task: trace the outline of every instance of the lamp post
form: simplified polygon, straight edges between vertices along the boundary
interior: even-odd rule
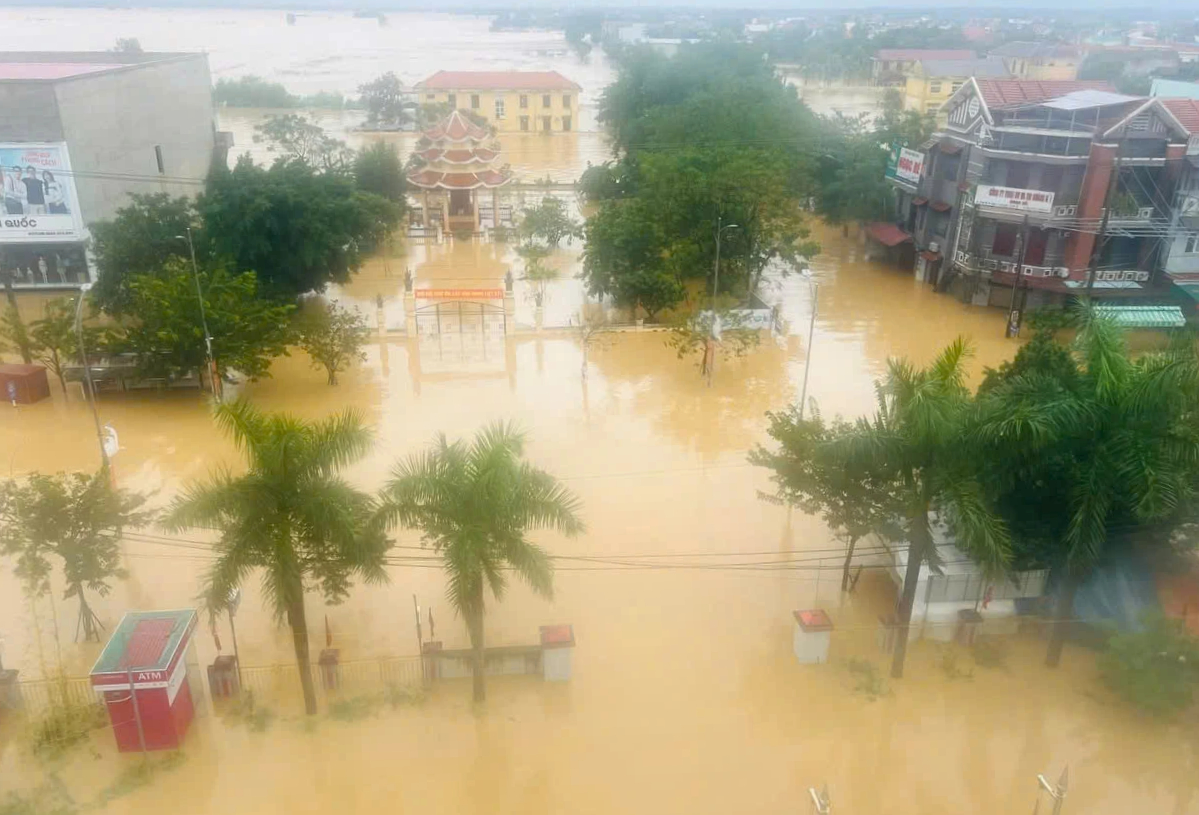
[[[178,239],[186,242],[188,246],[196,289],[205,341],[207,362],[209,370],[210,382],[214,397],[217,402],[221,401],[218,379],[218,374],[212,350],[212,340],[206,320],[206,314],[201,287],[198,274],[198,266],[195,253],[191,227],[187,227],[185,235],[174,236]]]
[[[738,228],[738,224],[722,224],[722,216],[718,216],[717,222],[713,281],[710,302],[712,317],[706,351],[707,363],[706,367],[707,379],[707,386],[711,386],[715,357],[715,347],[717,339],[718,321],[716,314],[715,298],[718,291],[719,268],[720,262],[721,239],[724,231]]]
[[[814,326],[817,313],[819,285],[813,278],[809,269],[804,269],[801,275],[808,283],[811,302],[807,351],[805,362],[803,382],[801,392],[799,416],[803,419],[806,407],[806,399],[813,348]]]
[[[104,436],[98,413],[95,388],[89,365],[82,326],[82,311],[86,293],[91,289],[91,283],[85,283],[81,285],[75,316],[75,331],[88,392],[98,441],[103,469],[108,471],[110,463],[109,458],[105,445]]]

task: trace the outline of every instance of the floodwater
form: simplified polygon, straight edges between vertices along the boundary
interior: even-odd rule
[[[555,555],[632,556],[676,567],[639,570],[559,568],[553,602],[517,586],[487,616],[492,645],[534,643],[539,624],[572,623],[577,637],[572,681],[557,686],[522,676],[491,679],[486,707],[473,710],[466,682],[443,682],[424,703],[353,722],[304,722],[292,700],[269,700],[279,717],[261,734],[208,715],[188,735],[183,765],[122,789],[101,811],[112,813],[420,813],[807,812],[809,787],[827,784],[838,814],[1031,813],[1038,772],[1053,777],[1070,765],[1069,813],[1198,813],[1195,728],[1148,723],[1105,695],[1090,654],[1073,648],[1058,671],[1042,668],[1043,643],[1033,635],[1011,637],[1004,668],[975,667],[964,652],[951,671],[940,646],[918,643],[905,679],[866,691],[847,667],[849,659],[868,660],[885,676],[887,661],[875,643],[876,618],[893,606],[893,590],[881,572],[868,571],[847,599],[838,590],[840,544],[818,520],[758,500],[769,479],[746,463],[745,452],[765,440],[766,413],[796,401],[810,363],[809,393],[825,413],[862,414],[873,406],[872,382],[898,354],[923,363],[960,333],[973,339],[972,377],[1012,355],[1000,311],[966,307],[895,269],[863,261],[860,240],[820,229],[823,253],[812,262],[818,292],[797,276],[774,281],[771,293],[787,329],[743,359],[719,363],[711,387],[653,331],[616,332],[591,348],[586,378],[578,339],[567,328],[502,336],[405,336],[401,288],[406,269],[419,286],[492,288],[520,264],[505,245],[455,242],[390,246],[331,296],[358,306],[382,325],[366,359],[332,388],[300,351],[275,363],[270,378],[239,389],[258,406],[316,418],[352,406],[377,430],[378,444],[347,476],[367,490],[380,486],[396,458],[420,448],[439,430],[458,438],[495,419],[514,419],[529,431],[529,458],[565,480],[581,498],[589,531],[576,540],[537,537]],[[147,49],[209,47],[218,77],[254,73],[286,81],[294,92],[352,88],[389,68],[410,81],[441,67],[558,67],[581,82],[590,105],[604,80],[602,57],[571,71],[558,33],[488,34],[485,18],[391,14],[389,27],[343,15],[305,15],[290,29],[277,12],[0,9],[0,47],[28,47],[28,31],[55,30],[54,47],[107,47],[116,36],[137,36]],[[119,430],[116,478],[161,505],[192,479],[240,460],[196,393],[103,395],[100,419]],[[357,588],[340,607],[308,596],[313,646],[320,647],[326,625],[344,660],[416,653],[412,597],[435,615],[438,637],[449,649],[466,645],[466,630],[448,607],[439,569],[391,568],[389,585]],[[91,604],[110,628],[125,610],[193,605],[207,563],[202,532],[172,537],[150,529],[124,542],[128,578]],[[98,454],[89,411],[76,390],[38,405],[0,411],[0,468],[6,474],[95,468]],[[73,642],[74,603],[25,602],[7,564],[0,563],[0,628],[5,663],[31,678],[60,659],[67,675],[85,675],[100,648]],[[53,771],[79,802],[95,801],[135,759],[115,756],[106,733],[55,763],[29,758],[16,729],[0,725],[0,792],[34,787]],[[601,135],[585,132],[574,137],[505,137],[504,149],[528,176],[566,180],[607,153]],[[291,662],[290,637],[263,608],[259,586],[249,583],[237,622],[242,661],[251,666]],[[828,665],[800,666],[791,655],[791,611],[826,607],[836,623]],[[545,305],[546,326],[567,326],[580,305],[576,245],[566,245],[549,260],[562,274]],[[246,147],[261,111],[222,111],[222,121]],[[711,568],[712,564],[749,564],[790,556],[828,570]],[[325,120],[348,138],[412,138],[355,134],[352,113]],[[517,323],[532,326],[533,306],[518,282]],[[203,626],[196,639],[203,665],[218,652]],[[818,303],[813,343],[806,340],[814,294]],[[43,299],[22,296],[27,316],[36,315]],[[400,532],[398,545],[418,546],[416,534]]]

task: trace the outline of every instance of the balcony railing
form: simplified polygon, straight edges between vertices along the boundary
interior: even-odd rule
[[[1066,278],[1069,274],[1069,268],[1060,266],[1043,266],[1027,264],[1020,266],[1016,262],[988,255],[984,253],[980,256],[976,266],[973,254],[959,250],[955,257],[955,264],[960,268],[970,271],[980,270],[986,272],[1016,274],[1019,267],[1022,276],[1042,278]]]

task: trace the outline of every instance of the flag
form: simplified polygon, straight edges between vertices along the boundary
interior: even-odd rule
[[[222,646],[217,629],[215,617],[211,621],[210,628],[218,655],[222,650]]]
[[[430,639],[435,639],[435,628],[434,619],[432,614],[431,605],[428,609],[428,620],[430,635]]]
[[[325,628],[325,632],[326,648],[331,648],[333,641],[332,635],[327,614],[324,616]]]

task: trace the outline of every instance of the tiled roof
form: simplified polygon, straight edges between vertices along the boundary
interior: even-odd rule
[[[1010,42],[990,50],[990,55],[1023,58],[1066,58],[1079,56],[1080,50],[1074,45],[1034,42]]]
[[[444,140],[448,140],[456,142],[473,141],[480,141],[490,137],[490,130],[472,122],[458,110],[453,110],[448,117],[439,124],[423,132],[424,138],[434,142]]]
[[[944,60],[934,59],[924,59],[920,61],[925,77],[978,77],[1005,78],[1011,75],[1000,58],[987,58],[985,59]]]
[[[976,52],[969,50],[933,50],[911,49],[880,49],[875,55],[875,59],[882,61],[916,61],[928,59],[959,60],[976,58]]]
[[[1074,91],[1092,89],[1096,90],[1115,91],[1111,83],[1106,81],[1059,80],[1047,81],[1004,79],[976,79],[978,86],[984,100],[989,108],[995,108],[1025,104],[1032,104],[1068,94]]]
[[[31,62],[0,62],[0,80],[55,80],[96,73],[127,67],[126,64],[107,63],[103,64],[95,64],[71,62],[57,63]]]
[[[408,183],[422,189],[450,189],[467,190],[479,188],[493,188],[502,186],[513,180],[509,173],[489,169],[476,172],[446,173],[433,170],[424,170],[407,175]]]
[[[447,91],[468,90],[534,90],[538,91],[561,90],[580,90],[580,86],[555,71],[530,72],[517,71],[476,72],[470,71],[439,71],[416,85],[418,89],[425,90],[443,90]]]
[[[1185,129],[1193,135],[1199,133],[1199,100],[1187,99],[1161,99],[1161,104],[1168,109]]]

